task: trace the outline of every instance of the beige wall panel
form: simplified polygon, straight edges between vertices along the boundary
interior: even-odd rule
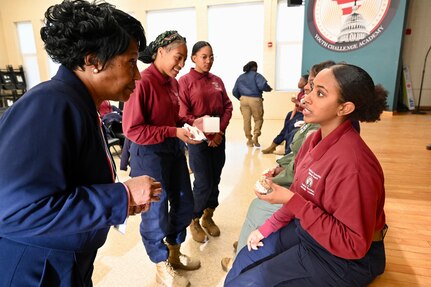
[[[0,67],[2,68],[9,63],[8,56],[6,48],[6,43],[3,28],[3,23],[1,11],[0,12]]]

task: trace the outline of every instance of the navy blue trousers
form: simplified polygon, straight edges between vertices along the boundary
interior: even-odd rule
[[[192,193],[189,173],[183,147],[176,138],[169,138],[160,144],[146,145],[131,144],[130,155],[131,176],[134,177],[142,175],[147,175],[153,177],[162,184],[162,192],[159,202],[152,203],[149,211],[141,214],[141,218],[140,231],[145,248],[149,257],[152,262],[156,263],[167,260],[169,252],[164,242],[164,238],[170,244],[180,244],[185,241],[186,233],[186,228],[191,222],[193,215],[193,197]]]
[[[384,272],[385,264],[385,254],[383,241],[373,242],[370,249],[363,259],[355,260],[349,260],[334,256],[322,247],[300,226],[299,221],[295,220],[283,228],[263,240],[264,246],[250,252],[245,246],[237,256],[231,269],[226,278],[224,286],[229,287],[255,286],[260,287],[283,286],[303,287],[310,286],[314,287],[331,286],[343,287],[366,286],[376,277]]]
[[[95,259],[97,251],[85,252],[81,253],[69,251],[62,251],[53,249],[31,246],[12,241],[5,238],[0,238],[0,287],[19,286],[23,286],[30,287],[34,286],[45,287],[59,286],[64,287],[91,287],[92,283],[91,278],[93,270],[93,263]]]
[[[292,142],[294,134],[295,134],[298,129],[294,127],[294,125],[297,121],[301,121],[303,120],[303,116],[302,112],[296,112],[296,113],[292,119],[290,119],[292,112],[291,110],[286,116],[283,128],[278,135],[274,138],[273,142],[279,145],[284,141],[285,141],[285,154],[287,154],[291,151],[290,148],[290,143]]]
[[[189,163],[194,175],[193,189],[194,205],[194,218],[200,218],[206,208],[215,208],[219,205],[218,198],[220,192],[218,186],[220,182],[222,170],[225,163],[225,138],[223,138],[222,143],[216,147],[209,147],[207,142],[195,145],[188,145],[189,155]]]

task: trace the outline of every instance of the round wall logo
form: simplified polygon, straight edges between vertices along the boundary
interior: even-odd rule
[[[367,45],[383,34],[390,23],[398,8],[399,0],[309,0],[307,15],[308,26],[311,33],[316,42],[326,49],[338,52],[346,52],[358,49]]]

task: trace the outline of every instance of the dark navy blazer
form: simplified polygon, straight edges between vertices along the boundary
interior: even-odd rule
[[[84,252],[94,251],[105,243],[109,227],[123,222],[127,216],[128,196],[122,183],[113,183],[111,168],[102,140],[98,124],[98,116],[94,102],[82,82],[67,68],[60,66],[58,73],[49,81],[42,83],[28,91],[24,96],[10,107],[0,119],[0,238],[29,245],[69,251]]]

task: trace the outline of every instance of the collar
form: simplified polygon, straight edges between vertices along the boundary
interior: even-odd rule
[[[193,79],[199,80],[205,77],[208,78],[210,77],[210,73],[209,72],[205,73],[202,73],[198,72],[193,68],[191,68],[189,73]]]
[[[320,129],[312,135],[311,134],[311,139],[309,148],[311,157],[315,160],[319,160],[333,145],[337,143],[342,136],[353,129],[351,122],[348,118],[339,126],[327,136],[323,140],[321,133],[321,129]]]
[[[169,76],[164,76],[157,68],[154,64],[153,62],[146,70],[148,72],[158,79],[156,80],[165,85],[166,85],[170,83],[171,79]]]
[[[320,127],[319,124],[311,123],[305,123],[299,130],[300,133],[303,133],[311,129],[318,129]]]
[[[77,91],[77,93],[88,106],[93,107],[94,107],[94,111],[97,112],[97,109],[93,100],[87,88],[81,80],[76,76],[74,72],[63,65],[60,65],[60,66],[56,74],[52,79],[55,80],[60,81],[71,87],[75,90]]]

